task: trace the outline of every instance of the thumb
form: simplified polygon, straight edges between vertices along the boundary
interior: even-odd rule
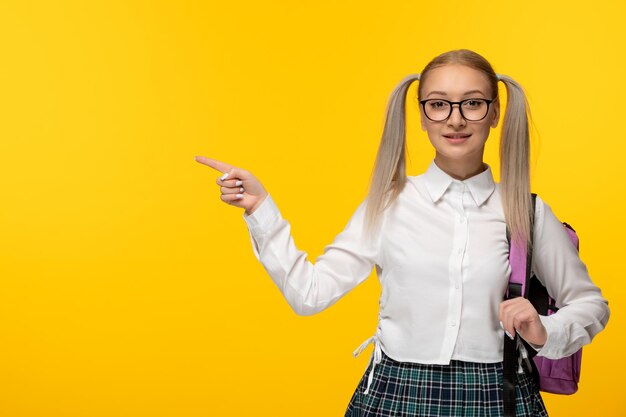
[[[225,180],[226,178],[231,179],[239,179],[243,181],[249,180],[249,179],[253,178],[252,174],[246,170],[241,168],[233,167],[232,167],[219,179],[221,180]]]

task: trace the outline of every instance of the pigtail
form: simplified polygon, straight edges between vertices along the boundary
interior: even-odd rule
[[[522,244],[531,245],[533,221],[531,214],[530,171],[529,167],[530,153],[529,127],[530,111],[528,103],[522,87],[511,78],[505,75],[499,75],[499,79],[504,82],[507,92],[507,102],[501,134],[500,149],[501,179],[502,199],[505,218],[513,240],[517,240]]]
[[[391,94],[386,111],[386,117],[382,137],[377,154],[367,201],[365,220],[366,233],[370,238],[381,223],[381,214],[399,195],[406,183],[406,121],[405,117],[407,92],[411,83],[421,77],[418,73],[406,77],[398,84]]]

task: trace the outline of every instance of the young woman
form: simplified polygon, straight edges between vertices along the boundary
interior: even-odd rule
[[[608,305],[549,206],[537,197],[535,216],[531,218],[528,111],[523,89],[510,77],[497,74],[483,57],[469,50],[454,50],[436,57],[418,74],[406,77],[391,94],[369,194],[356,210],[346,227],[313,263],[294,244],[289,225],[266,190],[250,172],[209,158],[197,157],[197,161],[225,173],[217,181],[223,202],[245,209],[244,218],[250,233],[253,251],[297,314],[310,315],[324,310],[369,276],[375,265],[382,288],[376,332],[355,351],[355,357],[371,342],[375,346],[367,368],[347,407],[346,416],[502,416],[502,396],[503,337],[517,333],[543,356],[554,359],[572,354],[604,328],[609,316]],[[503,301],[510,273],[507,227],[512,239],[533,244],[533,268],[561,309],[551,316],[540,316],[527,299],[519,298]],[[422,125],[435,151],[435,158],[423,175],[407,176],[405,165],[405,99],[410,84],[417,80]],[[504,82],[508,97],[501,138],[501,183],[495,184],[490,167],[483,160],[485,142],[501,116],[497,82]],[[532,376],[517,375],[516,416],[548,416]]]

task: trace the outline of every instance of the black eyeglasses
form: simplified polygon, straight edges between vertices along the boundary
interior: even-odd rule
[[[443,121],[448,119],[452,113],[453,105],[458,104],[460,113],[465,120],[472,121],[479,121],[483,119],[487,116],[490,104],[496,100],[480,98],[470,98],[458,102],[454,102],[443,99],[433,99],[421,100],[420,103],[427,118],[433,121]]]

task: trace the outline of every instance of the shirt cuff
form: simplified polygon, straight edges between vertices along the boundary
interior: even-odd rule
[[[535,351],[535,352],[539,352],[542,349],[543,345],[537,345],[530,342],[526,341],[527,344],[532,347]]]
[[[255,234],[261,234],[266,231],[269,230],[270,226],[280,219],[281,215],[279,210],[271,196],[268,194],[262,203],[257,207],[253,213],[249,215],[244,212],[243,217],[250,231]]]
[[[554,315],[549,316],[539,315],[540,320],[546,329],[547,333],[547,339],[543,346],[539,347],[532,345],[531,346],[537,350],[537,355],[551,359],[560,359],[563,348],[567,343],[566,336],[558,323],[553,319],[555,319]]]

